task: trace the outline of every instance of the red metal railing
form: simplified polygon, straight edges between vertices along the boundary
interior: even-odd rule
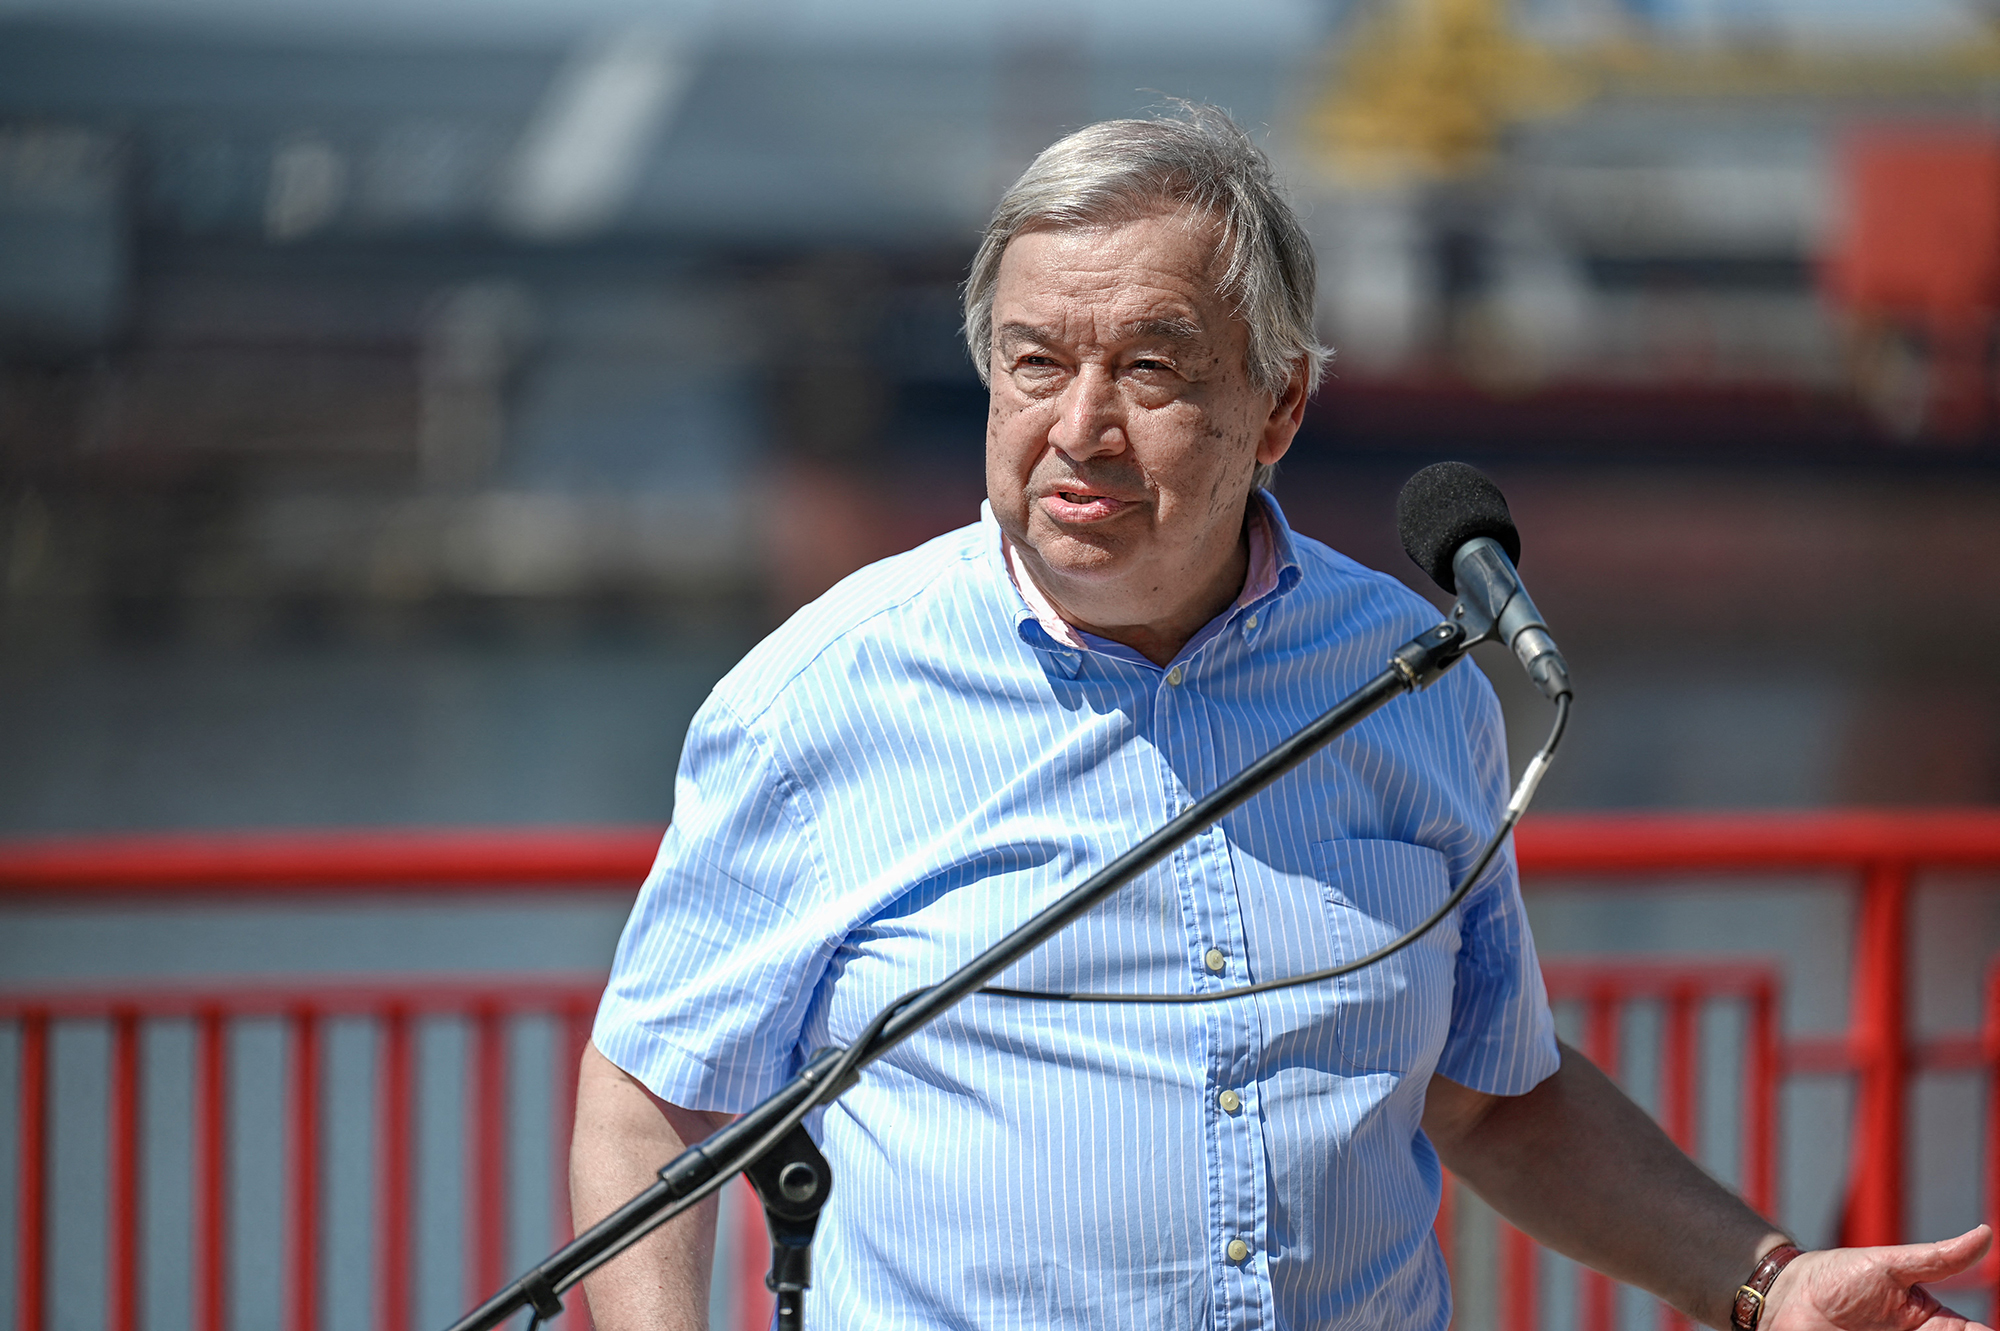
[[[1916,1071],[2000,1068],[2000,989],[1993,990],[1983,1031],[1919,1043],[1910,1029],[1907,997],[1912,883],[1922,869],[2000,867],[2000,811],[1752,816],[1540,817],[1521,829],[1516,848],[1530,890],[1561,879],[1588,879],[1590,888],[1660,876],[1841,872],[1854,883],[1856,950],[1850,1028],[1838,1038],[1779,1040],[1775,1033],[1776,981],[1767,968],[1549,966],[1550,989],[1561,1001],[1585,1004],[1585,1050],[1615,1063],[1618,1012],[1635,1002],[1664,1005],[1661,1117],[1677,1140],[1691,1141],[1698,1066],[1695,1014],[1708,1001],[1747,1003],[1755,1033],[1746,1047],[1743,1187],[1767,1204],[1775,1185],[1773,1089],[1782,1075],[1850,1073],[1858,1082],[1845,1239],[1889,1243],[1904,1237],[1906,1111]],[[320,1298],[318,1240],[322,1021],[333,1014],[371,1012],[380,1026],[379,1325],[397,1331],[408,1324],[411,1238],[406,1200],[411,1176],[411,1020],[448,1010],[473,1022],[468,1213],[473,1219],[472,1283],[490,1289],[505,1273],[504,1021],[526,1004],[564,1013],[577,1043],[596,993],[588,982],[542,989],[510,982],[488,986],[308,987],[194,995],[151,992],[6,998],[0,1012],[19,1032],[17,1328],[38,1331],[47,1325],[46,1232],[50,1023],[87,1019],[108,1022],[112,1035],[108,1319],[118,1331],[138,1325],[139,1028],[169,1014],[196,1024],[196,1327],[216,1331],[226,1323],[228,1023],[253,1010],[291,1023],[287,1322],[299,1331],[314,1327]],[[418,894],[627,889],[644,875],[659,840],[656,828],[548,832],[332,833],[222,837],[128,837],[0,843],[0,899],[260,898],[293,893]],[[1536,1325],[1538,1256],[1525,1240],[1506,1240],[1503,1324],[1511,1330]],[[1584,1327],[1610,1326],[1610,1286],[1586,1281],[1579,1305]],[[1987,1167],[1993,1200],[2000,1205],[2000,1120],[1989,1098]],[[743,1241],[744,1285],[761,1288],[763,1243]],[[567,1091],[558,1090],[558,1125],[567,1123]],[[2000,1280],[2000,1262],[1988,1262],[1983,1278]]]
[[[346,831],[212,835],[172,834],[24,839],[0,843],[0,897],[80,899],[271,897],[359,890],[371,894],[487,893],[502,891],[603,890],[607,885],[634,890],[649,869],[663,833],[657,828]]]
[[[1690,1154],[1700,1155],[1697,1125],[1702,1053],[1698,1036],[1699,1017],[1714,1004],[1736,1004],[1742,1011],[1739,1188],[1752,1204],[1768,1213],[1775,1198],[1776,1105],[1779,1077],[1777,1006],[1782,983],[1771,964],[1675,963],[1625,959],[1599,963],[1554,959],[1543,966],[1552,1004],[1581,1008],[1582,1051],[1610,1076],[1618,1077],[1627,1052],[1620,1033],[1629,1010],[1644,1004],[1660,1009],[1662,1034],[1658,1042],[1659,1119],[1670,1137]],[[1545,1324],[1540,1249],[1528,1236],[1500,1221],[1497,1228],[1499,1286],[1496,1299],[1502,1331],[1532,1331]],[[1615,1282],[1580,1268],[1575,1272],[1577,1325],[1585,1331],[1609,1331],[1615,1324]],[[1456,1185],[1448,1178],[1439,1223],[1441,1239],[1456,1240]],[[1662,1327],[1685,1328],[1692,1325],[1664,1305],[1658,1312]]]
[[[1526,884],[1537,887],[1556,877],[1611,876],[1627,879],[1699,873],[1736,875],[1835,870],[1848,873],[1855,895],[1855,950],[1849,1030],[1836,1040],[1793,1040],[1782,1050],[1781,1063],[1787,1073],[1852,1071],[1857,1077],[1856,1121],[1852,1139],[1851,1189],[1841,1238],[1852,1244],[1886,1244],[1903,1241],[1906,1191],[1905,1132],[1910,1075],[1917,1070],[1974,1070],[1983,1065],[1982,1037],[1974,1032],[1918,1045],[1907,1018],[1911,890],[1919,870],[1943,868],[2000,869],[2000,811],[1967,810],[1928,812],[1854,812],[1789,815],[1637,815],[1540,819],[1520,829],[1518,855]]]
[[[374,1205],[376,1325],[386,1331],[407,1331],[411,1324],[413,1133],[412,1023],[425,1019],[461,1018],[473,1025],[471,1094],[466,1097],[468,1300],[497,1288],[507,1267],[509,1107],[505,1093],[508,1022],[531,1014],[556,1019],[563,1034],[550,1076],[557,1173],[565,1172],[575,1070],[602,985],[601,979],[282,985],[174,991],[157,989],[0,996],[0,1021],[15,1024],[20,1040],[16,1331],[44,1331],[51,1311],[47,1283],[49,1070],[51,1035],[63,1024],[102,1023],[110,1032],[107,1163],[106,1309],[109,1331],[138,1331],[145,1095],[140,1055],[142,1029],[152,1023],[185,1022],[194,1029],[192,1150],[193,1326],[199,1331],[224,1331],[230,1324],[230,1030],[235,1023],[264,1017],[281,1020],[286,1034],[283,1326],[289,1331],[315,1331],[322,1325],[324,1025],[333,1018],[366,1018],[378,1033],[374,1096],[378,1124]],[[555,1214],[550,1242],[567,1240],[566,1180],[551,1180]]]

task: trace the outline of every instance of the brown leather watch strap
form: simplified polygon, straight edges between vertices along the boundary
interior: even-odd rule
[[[1747,1281],[1737,1291],[1733,1305],[1730,1325],[1734,1331],[1757,1331],[1768,1292],[1782,1270],[1794,1259],[1802,1255],[1802,1249],[1785,1243],[1769,1251],[1758,1264]]]

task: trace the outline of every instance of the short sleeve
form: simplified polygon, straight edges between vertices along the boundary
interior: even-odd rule
[[[793,1070],[805,1011],[832,949],[823,930],[812,927],[811,901],[822,877],[809,823],[795,792],[757,739],[722,701],[711,696],[690,727],[676,786],[675,817],[623,932],[591,1037],[598,1050],[665,1100],[690,1109],[742,1112],[778,1088]]]
[[[1560,1057],[1540,966],[1520,891],[1511,837],[1462,908],[1450,1028],[1436,1071],[1463,1085],[1490,1095],[1525,1094],[1558,1069]],[[1508,796],[1506,753],[1497,700],[1483,679],[1474,679],[1464,691],[1467,734],[1478,798],[1470,802],[1486,816],[1469,843],[1481,846],[1502,817]]]
[[[1559,1061],[1553,1025],[1537,955],[1521,901],[1510,846],[1504,850],[1498,874],[1474,894],[1460,914],[1461,945],[1456,968],[1450,1028],[1436,1071],[1472,1089],[1495,1095],[1522,1095],[1556,1071]]]

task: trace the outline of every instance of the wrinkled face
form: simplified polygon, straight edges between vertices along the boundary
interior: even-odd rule
[[[1129,642],[1119,628],[1185,623],[1189,635],[1233,600],[1244,578],[1243,519],[1255,468],[1282,457],[1298,425],[1304,391],[1296,385],[1281,398],[1253,387],[1247,369],[1247,329],[1213,285],[1214,232],[1179,215],[1159,213],[1112,227],[1024,232],[1003,253],[994,293],[986,483],[993,509],[1038,583],[1071,622]]]

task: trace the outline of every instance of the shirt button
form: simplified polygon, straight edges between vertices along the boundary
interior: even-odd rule
[[[1227,959],[1225,955],[1220,949],[1210,948],[1205,955],[1204,961],[1207,968],[1210,972],[1219,974],[1225,969]]]
[[[1183,667],[1176,664],[1166,675],[1166,682],[1172,686],[1178,686],[1182,683],[1184,676]]]
[[[1233,1239],[1228,1244],[1225,1251],[1229,1261],[1233,1263],[1240,1263],[1246,1260],[1250,1254],[1249,1244],[1240,1239]]]
[[[1245,618],[1245,628],[1253,630],[1258,626],[1259,617],[1255,612]]]
[[[1242,1103],[1240,1096],[1233,1090],[1225,1090],[1218,1096],[1218,1102],[1222,1110],[1227,1113],[1234,1114],[1240,1110]]]

